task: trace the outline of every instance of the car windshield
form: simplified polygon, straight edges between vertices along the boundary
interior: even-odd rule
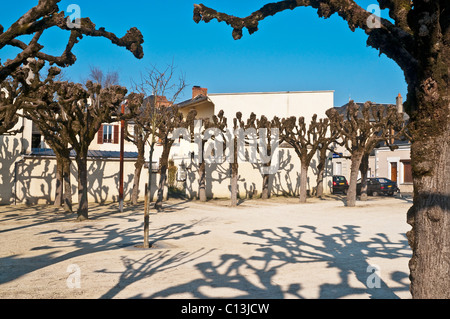
[[[335,181],[338,182],[345,182],[345,180],[346,180],[344,176],[335,176]]]
[[[381,183],[387,183],[392,182],[390,180],[383,178],[378,178],[378,181]]]

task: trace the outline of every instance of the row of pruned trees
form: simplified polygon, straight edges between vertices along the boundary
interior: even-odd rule
[[[41,0],[7,28],[0,24],[0,50],[7,47],[16,47],[15,54],[5,61],[0,61],[0,134],[16,134],[24,128],[16,129],[21,115],[31,119],[36,123],[47,142],[55,152],[58,164],[58,175],[59,185],[68,184],[64,196],[60,193],[59,200],[64,197],[65,211],[71,211],[69,160],[70,149],[75,151],[78,168],[78,194],[80,203],[78,211],[78,220],[88,219],[87,192],[87,169],[86,164],[88,148],[101,123],[111,121],[116,115],[118,105],[123,102],[127,90],[117,85],[103,86],[99,83],[91,81],[82,84],[63,81],[58,77],[62,68],[75,64],[76,57],[72,50],[84,36],[99,37],[109,39],[112,44],[125,48],[140,60],[143,56],[143,36],[137,28],[131,28],[120,38],[103,27],[98,28],[88,17],[76,19],[75,24],[59,6],[60,0]],[[44,46],[40,43],[44,33],[53,28],[70,34],[64,49],[60,56],[44,52]]]
[[[173,133],[177,128],[185,128],[190,132],[191,140],[195,140],[194,123],[197,118],[195,110],[184,117],[175,103],[178,96],[186,86],[184,78],[180,78],[178,83],[173,84],[174,72],[173,65],[162,71],[155,69],[149,71],[132,93],[117,84],[117,75],[109,74],[104,78],[101,70],[92,69],[90,79],[83,84],[60,80],[58,68],[48,68],[45,79],[42,75],[43,60],[30,61],[28,67],[34,76],[27,76],[28,87],[35,88],[21,97],[23,116],[31,120],[37,125],[45,139],[56,155],[58,175],[56,205],[63,204],[66,212],[72,211],[70,179],[70,152],[74,150],[78,174],[78,220],[88,219],[87,159],[89,147],[102,124],[126,120],[125,131],[126,139],[134,143],[138,150],[132,194],[132,203],[137,204],[140,177],[145,160],[145,144],[150,145],[150,162],[157,141],[163,148],[160,160],[160,175],[155,208],[161,209],[171,148],[174,142]],[[352,164],[349,190],[347,196],[347,206],[354,206],[356,198],[356,182],[358,171],[362,172],[362,197],[366,192],[365,180],[369,154],[380,142],[395,147],[391,142],[405,134],[405,124],[402,113],[398,113],[395,106],[386,107],[368,102],[361,108],[351,101],[344,115],[333,109],[327,110],[327,118],[319,119],[315,114],[309,123],[303,117],[275,118],[270,120],[263,116],[259,118],[253,113],[245,120],[239,111],[229,123],[222,110],[210,119],[202,119],[202,135],[212,128],[222,133],[224,139],[232,137],[233,159],[231,163],[231,206],[237,205],[237,187],[239,172],[238,135],[231,135],[229,131],[254,129],[255,138],[267,138],[265,149],[258,149],[259,155],[271,158],[275,150],[271,149],[274,137],[273,130],[277,130],[278,144],[285,143],[291,146],[300,160],[300,203],[307,200],[307,172],[313,157],[318,154],[317,196],[323,195],[323,176],[327,155],[332,144],[343,145],[351,155]],[[199,164],[199,197],[202,202],[206,200],[206,181],[204,151],[206,140],[201,140]],[[266,170],[263,174],[262,198],[269,198],[269,174]],[[125,115],[120,112],[123,102],[127,105]],[[263,165],[270,166],[272,161],[268,160]],[[134,130],[127,130],[131,124]],[[170,99],[160,100],[169,95]],[[262,130],[267,133],[257,135]]]
[[[155,136],[163,147],[160,163],[160,175],[156,208],[161,209],[162,192],[165,185],[167,166],[172,145],[178,136],[174,136],[176,129],[183,128],[187,130],[190,141],[199,144],[197,157],[198,163],[198,198],[202,201],[206,201],[206,177],[205,168],[207,164],[206,157],[210,156],[212,152],[229,153],[231,176],[230,182],[231,196],[231,206],[236,206],[238,201],[239,151],[239,129],[257,140],[266,139],[263,149],[259,143],[246,142],[248,146],[256,148],[260,156],[269,157],[260,165],[267,167],[272,165],[271,161],[276,161],[274,146],[284,143],[292,147],[300,161],[300,187],[299,196],[300,202],[307,202],[307,173],[313,158],[318,156],[316,196],[323,196],[323,180],[327,157],[331,151],[335,150],[336,145],[340,145],[348,151],[351,162],[350,186],[347,195],[347,206],[355,206],[356,196],[356,187],[358,172],[361,171],[362,181],[362,200],[367,197],[367,184],[366,180],[369,156],[375,147],[383,144],[395,149],[394,141],[407,138],[406,123],[403,114],[393,105],[387,106],[366,102],[361,108],[351,100],[343,115],[333,108],[326,111],[326,118],[319,118],[315,114],[308,123],[303,117],[274,118],[270,120],[263,116],[259,118],[253,113],[245,120],[240,111],[230,120],[226,118],[222,110],[210,118],[202,118],[200,132],[195,126],[196,112],[192,111],[184,118],[176,104],[169,107],[158,106],[156,102],[145,102],[140,106],[136,103],[137,110],[129,109],[130,115],[137,114],[137,118],[132,119],[134,126],[134,134],[128,133],[128,138],[138,146],[138,155],[132,201],[137,204],[139,177],[144,160],[144,141],[149,141],[150,153],[154,152],[155,138],[149,140],[150,135]],[[269,180],[270,174],[268,170],[261,170],[262,178],[262,198],[269,198]],[[230,143],[223,144],[224,150],[204,148],[209,139],[219,139]],[[196,135],[209,137],[200,139]],[[275,128],[278,134],[273,135]],[[274,145],[274,138],[278,139]],[[245,156],[251,156],[248,152]]]

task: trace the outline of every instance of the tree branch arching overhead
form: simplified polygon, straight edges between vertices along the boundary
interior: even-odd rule
[[[74,47],[84,36],[101,37],[109,39],[113,44],[124,47],[128,50],[137,58],[141,59],[143,56],[143,37],[140,31],[134,27],[128,30],[125,35],[120,38],[113,33],[108,31],[103,27],[97,28],[95,24],[88,18],[80,18],[79,22],[79,26],[73,27],[69,26],[69,17],[66,17],[65,12],[60,10],[58,4],[62,0],[39,0],[38,4],[27,12],[15,22],[6,30],[0,24],[0,50],[6,46],[12,46],[23,50],[12,59],[10,59],[5,62],[1,61],[0,70],[0,83],[10,75],[29,58],[37,58],[62,67],[66,67],[75,63],[76,57],[72,51]],[[42,51],[43,45],[38,42],[45,30],[56,27],[62,30],[70,32],[70,36],[63,53],[59,56],[48,54]],[[33,35],[31,41],[27,43],[17,39],[24,35]]]
[[[405,73],[407,72],[409,76],[414,77],[414,73],[408,71],[418,64],[413,53],[417,50],[414,45],[414,39],[406,22],[407,14],[411,8],[410,1],[380,1],[384,7],[392,8],[391,18],[397,19],[395,24],[391,23],[389,20],[377,17],[361,7],[352,0],[285,0],[266,4],[258,10],[246,17],[241,18],[219,12],[202,4],[194,4],[194,21],[198,23],[202,21],[207,23],[214,19],[220,22],[225,22],[233,28],[232,36],[236,40],[242,38],[244,27],[251,34],[259,30],[259,22],[282,11],[293,10],[298,7],[311,7],[317,10],[318,17],[328,18],[336,13],[346,21],[350,29],[354,31],[358,28],[363,30],[368,35],[367,44],[385,54],[390,58],[396,61]],[[378,27],[373,27],[374,19],[379,22]],[[367,22],[372,20],[372,24]]]

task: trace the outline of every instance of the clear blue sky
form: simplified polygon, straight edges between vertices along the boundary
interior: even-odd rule
[[[398,93],[406,96],[406,85],[402,72],[398,66],[384,55],[380,56],[376,50],[366,46],[366,35],[360,30],[351,33],[346,22],[336,15],[328,19],[319,18],[315,10],[308,8],[298,8],[280,13],[261,22],[259,31],[250,36],[245,29],[242,40],[234,41],[231,35],[232,29],[224,23],[213,22],[196,24],[193,20],[193,3],[202,3],[217,10],[238,16],[246,16],[270,1],[252,0],[241,1],[237,0],[137,0],[121,1],[63,0],[60,4],[60,10],[66,10],[68,5],[73,3],[80,5],[82,17],[89,17],[99,27],[104,27],[122,37],[131,26],[140,29],[144,37],[144,59],[138,60],[127,50],[111,44],[109,40],[85,37],[78,43],[73,51],[77,57],[77,62],[65,71],[72,81],[81,81],[89,71],[89,66],[96,66],[106,71],[118,71],[123,85],[130,86],[131,79],[138,80],[141,73],[153,65],[162,68],[174,61],[176,68],[186,74],[186,81],[190,85],[181,99],[190,98],[190,86],[195,85],[206,86],[211,93],[280,91],[335,90],[335,106],[341,106],[351,98],[358,102],[371,101],[379,103],[394,103]],[[2,3],[0,22],[5,29],[38,1],[34,0],[21,0]],[[44,38],[45,52],[59,55],[63,52],[69,33],[56,30],[47,33]],[[2,61],[12,57],[13,50],[4,49],[0,51]],[[357,1],[364,8],[375,1]],[[388,13],[383,12],[382,16],[386,18]]]

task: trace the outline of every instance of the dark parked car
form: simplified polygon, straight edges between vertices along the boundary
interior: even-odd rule
[[[371,196],[375,196],[380,194],[392,196],[395,192],[399,192],[399,190],[396,182],[390,180],[386,178],[368,178],[367,181],[367,194]],[[358,180],[357,187],[357,194],[361,194],[361,182],[362,181]]]
[[[349,186],[345,176],[344,176],[337,175],[333,176],[333,181],[332,192],[333,194],[338,193],[342,193],[346,194]]]

